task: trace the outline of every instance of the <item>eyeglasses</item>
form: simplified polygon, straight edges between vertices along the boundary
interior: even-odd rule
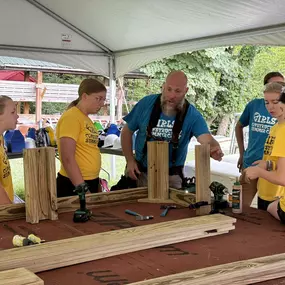
[[[106,98],[100,97],[94,97],[94,99],[98,102],[103,102],[105,105],[107,101]]]

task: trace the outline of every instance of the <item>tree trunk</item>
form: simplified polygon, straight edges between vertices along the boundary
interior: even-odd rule
[[[221,120],[217,131],[217,135],[226,136],[227,134],[228,128],[230,121],[230,115],[224,115]]]

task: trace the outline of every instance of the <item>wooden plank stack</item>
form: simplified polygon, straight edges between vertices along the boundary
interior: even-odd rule
[[[37,245],[30,246],[5,250],[1,251],[0,270],[8,270],[13,268],[24,267],[34,273],[81,263],[85,262],[137,251],[191,240],[213,236],[227,233],[235,228],[234,224],[236,219],[223,215],[217,214],[216,215],[204,216],[153,224],[113,231],[49,242]]]
[[[33,224],[45,219],[56,220],[58,219],[57,208],[56,179],[55,156],[55,149],[51,147],[43,147],[41,148],[25,149],[23,154],[24,168],[25,194],[26,221]]]

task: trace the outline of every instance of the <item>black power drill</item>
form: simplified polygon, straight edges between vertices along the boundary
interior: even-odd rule
[[[74,190],[79,196],[80,208],[75,211],[73,218],[73,222],[77,223],[81,223],[86,222],[89,220],[92,214],[92,212],[86,208],[86,204],[85,195],[89,189],[89,188],[88,184],[84,182],[76,187]]]
[[[223,199],[223,197],[225,194],[225,192],[227,189],[224,185],[216,181],[213,181],[209,187],[212,192],[213,192],[214,196],[213,208],[211,212],[211,214],[218,213],[224,213],[223,210],[223,209],[228,208],[228,203],[227,201]]]

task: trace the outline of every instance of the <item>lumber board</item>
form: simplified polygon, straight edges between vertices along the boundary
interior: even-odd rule
[[[148,194],[146,187],[142,187],[138,188],[134,188],[125,190],[120,190],[112,192],[95,193],[86,195],[86,199],[87,207],[91,209],[96,208],[111,206],[127,203],[137,202],[138,199],[146,198]],[[25,203],[20,203],[18,204],[9,204],[0,206],[0,222],[25,218]],[[77,195],[76,196],[72,196],[60,198],[57,198],[58,209],[58,213],[61,213],[73,211],[79,208],[79,199]]]
[[[104,192],[93,194],[86,194],[86,204],[88,209],[103,207],[119,205],[119,204],[137,202],[137,200],[142,198],[146,198],[148,194],[147,187],[142,187],[138,188],[133,188],[125,190],[119,190],[112,192]],[[59,213],[69,212],[78,209],[79,205],[79,199],[77,195],[68,197],[58,198],[58,204],[59,210],[58,208]]]
[[[208,215],[211,210],[211,192],[209,188],[211,179],[210,178],[210,145],[208,144],[205,144],[201,145],[196,145],[195,148],[195,166],[196,188],[196,200],[197,202],[202,201],[207,201],[209,205],[200,207],[196,210],[196,214],[199,215]]]
[[[285,253],[257,258],[219,265],[180,273],[138,282],[132,283],[129,285],[165,285],[169,284],[176,285],[209,285],[207,284],[216,285],[240,285],[253,284],[274,279],[285,277],[285,273],[284,269],[285,265]]]
[[[41,279],[33,273],[28,270],[24,268],[16,268],[18,269],[14,269],[0,272],[0,285],[44,285],[44,283],[42,279]]]
[[[219,214],[204,216],[171,221],[147,225],[95,234],[61,240],[25,247],[9,249],[1,251],[0,270],[6,270],[20,267],[24,267],[35,273],[85,262],[137,251],[180,242],[223,234],[233,230],[236,219]]]
[[[196,194],[190,193],[186,193],[182,190],[178,190],[173,188],[170,188],[170,199],[175,203],[181,206],[188,207],[190,203],[191,204],[194,204],[196,201]]]

